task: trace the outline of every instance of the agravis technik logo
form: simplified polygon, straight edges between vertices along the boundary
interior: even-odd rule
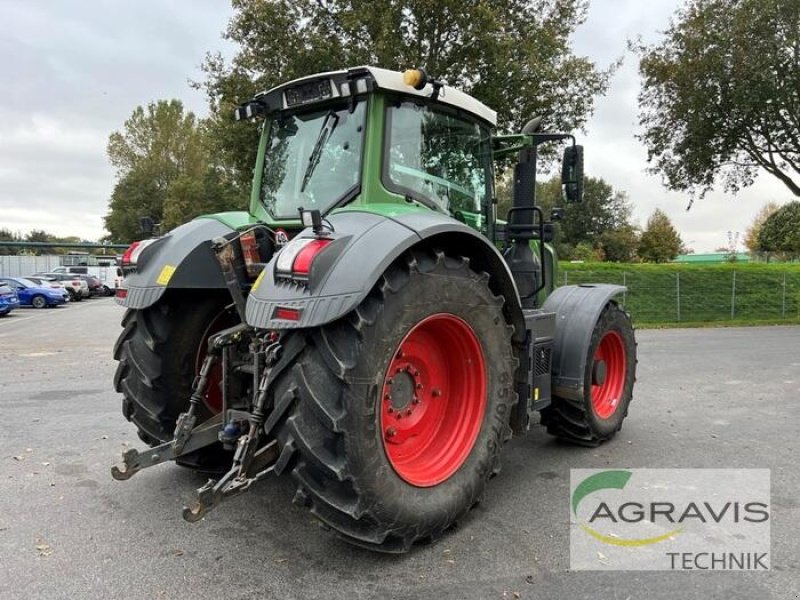
[[[577,507],[582,499],[593,492],[603,489],[623,489],[632,475],[630,471],[620,470],[616,471],[604,471],[590,476],[581,482],[572,494],[572,510],[577,518]],[[595,529],[584,522],[579,525],[584,531],[596,539],[606,544],[631,547],[654,544],[671,538],[681,532],[682,527],[678,527],[664,534],[652,537],[627,539],[605,535]],[[597,508],[588,521],[593,522],[602,518],[608,518],[615,522],[614,514],[605,502],[599,504]],[[630,513],[629,520],[644,518],[644,507],[638,506],[633,503],[626,503],[637,512],[625,511]],[[626,518],[620,514],[620,519]]]
[[[769,568],[769,470],[711,469],[620,469],[616,470],[572,470],[570,502],[571,534],[571,565],[572,569],[673,570],[757,570]]]

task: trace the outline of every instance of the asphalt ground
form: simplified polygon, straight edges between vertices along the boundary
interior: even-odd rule
[[[112,390],[112,347],[123,311],[110,299],[97,299],[57,309],[17,311],[0,322],[0,598],[304,598],[607,598],[624,600],[639,598],[800,599],[800,514],[797,431],[800,424],[800,327],[786,327],[639,331],[639,378],[630,414],[619,436],[597,449],[574,448],[551,439],[539,427],[505,447],[503,472],[490,482],[487,497],[456,530],[437,543],[401,556],[378,555],[351,547],[322,530],[305,509],[292,505],[293,487],[288,479],[267,480],[248,494],[224,504],[196,525],[182,521],[179,510],[204,479],[171,463],[147,470],[126,482],[113,481],[108,471],[124,447],[140,444],[131,425],[121,416],[119,396]],[[569,469],[608,467],[713,467],[770,468],[772,480],[772,569],[768,572],[573,572],[569,570]]]

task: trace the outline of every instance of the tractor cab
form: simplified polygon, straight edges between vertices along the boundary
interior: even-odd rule
[[[235,111],[238,119],[265,117],[254,183],[252,213],[262,213],[265,221],[272,223],[297,221],[299,209],[318,210],[323,215],[340,208],[384,204],[383,211],[401,210],[408,205],[427,208],[453,217],[486,232],[486,212],[493,197],[492,131],[496,123],[496,113],[475,99],[432,78],[419,68],[403,73],[372,67],[359,67],[299,79],[264,92]]]
[[[526,306],[536,306],[553,287],[555,255],[546,243],[553,239],[553,227],[535,205],[537,147],[542,143],[572,139],[573,145],[566,150],[562,169],[566,200],[580,200],[582,176],[582,149],[571,135],[539,132],[541,119],[534,119],[517,135],[495,136],[496,113],[476,99],[429,76],[423,69],[410,69],[403,73],[374,67],[359,67],[301,78],[264,92],[235,110],[236,119],[264,118],[251,198],[251,213],[267,224],[297,231],[302,227],[299,211],[318,211],[321,217],[338,211],[365,210],[390,216],[422,209],[446,215],[465,224],[502,247]],[[494,187],[494,161],[518,154],[514,187],[514,207],[505,220],[498,220]]]

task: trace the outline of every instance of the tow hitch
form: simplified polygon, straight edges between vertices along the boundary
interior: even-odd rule
[[[259,355],[264,355],[264,366],[250,412],[228,408],[201,424],[195,427],[197,409],[205,395],[211,371],[217,362],[224,359],[226,349],[242,341],[243,336],[253,334],[252,329],[246,325],[240,324],[209,337],[207,355],[193,384],[188,410],[178,417],[173,440],[143,452],[133,449],[126,450],[122,456],[122,463],[111,467],[111,475],[118,480],[127,480],[143,469],[174,460],[220,441],[236,445],[231,468],[218,480],[211,479],[196,491],[196,499],[182,510],[182,517],[189,522],[197,522],[209,511],[226,499],[244,493],[256,482],[271,474],[279,455],[276,440],[266,440],[265,422],[269,387],[274,379],[274,367],[278,365],[284,349],[278,341],[266,343],[262,352],[257,353],[254,363],[254,372],[258,373]],[[299,352],[298,347],[292,354]]]

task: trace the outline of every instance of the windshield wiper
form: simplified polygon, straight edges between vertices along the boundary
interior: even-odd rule
[[[338,123],[339,117],[335,112],[332,111],[327,114],[323,123],[311,154],[309,158],[309,163],[306,169],[300,189],[300,194],[304,191],[313,173],[320,161],[322,150],[333,131]]]

